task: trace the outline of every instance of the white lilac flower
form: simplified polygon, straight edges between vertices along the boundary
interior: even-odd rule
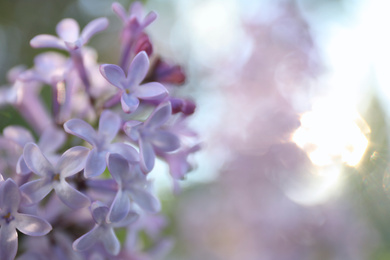
[[[108,223],[106,220],[109,208],[101,202],[97,201],[91,205],[91,210],[92,216],[96,224],[93,229],[73,242],[73,249],[77,251],[84,251],[89,249],[98,242],[102,242],[107,252],[113,255],[118,255],[120,250],[120,243],[114,232],[114,228],[119,227],[123,227],[128,225],[138,219],[138,215],[133,212],[128,212],[127,216],[123,220],[119,222],[113,223]]]
[[[138,164],[129,164],[127,160],[118,154],[108,154],[108,167],[112,176],[118,184],[118,191],[112,204],[110,210],[108,217],[108,222],[118,222],[125,218],[130,210],[132,201],[144,210],[150,213],[155,213],[159,211],[161,207],[159,200],[151,193],[149,189],[150,183],[146,180],[146,176],[140,171]]]
[[[71,186],[65,179],[79,172],[84,168],[86,157],[89,151],[88,148],[79,146],[73,147],[67,150],[59,159],[55,166],[49,162],[37,145],[33,143],[27,143],[24,148],[24,159],[30,170],[42,178],[25,183],[20,187],[21,191],[27,196],[27,200],[26,204],[34,204],[40,202],[53,188],[61,201],[69,207],[74,209],[86,207],[90,204],[89,198]]]
[[[154,166],[156,155],[155,150],[166,153],[167,152],[171,152],[177,150],[180,146],[180,141],[177,136],[168,130],[164,129],[163,125],[168,121],[172,114],[171,106],[169,102],[166,102],[157,107],[147,119],[144,123],[137,121],[129,121],[125,123],[124,130],[128,137],[135,142],[138,142],[140,150],[140,163],[142,171],[146,173],[150,172]]]
[[[91,144],[93,147],[88,156],[84,172],[85,177],[97,176],[103,173],[106,168],[106,154],[109,152],[113,152],[121,154],[128,160],[132,162],[139,162],[139,156],[136,150],[131,146],[124,143],[111,143],[116,136],[121,126],[121,120],[118,115],[108,110],[102,112],[99,122],[99,128],[97,133],[91,125],[80,119],[71,119],[64,124],[65,131],[71,134],[79,137]]]
[[[147,74],[149,67],[149,59],[145,51],[142,51],[135,56],[129,68],[126,77],[124,70],[119,66],[112,64],[104,64],[100,66],[101,73],[106,80],[122,91],[121,98],[122,110],[127,113],[132,113],[139,107],[139,99],[144,100],[158,100],[167,96],[169,91],[161,84],[157,82],[152,82],[141,84]]]
[[[8,179],[3,183],[1,184],[0,191],[0,243],[0,259],[5,260],[14,260],[18,247],[18,234],[16,230],[18,230],[23,233],[30,236],[43,236],[50,232],[52,228],[50,224],[45,220],[39,217],[27,214],[19,213],[18,211],[21,200],[21,195],[17,184],[12,179]]]

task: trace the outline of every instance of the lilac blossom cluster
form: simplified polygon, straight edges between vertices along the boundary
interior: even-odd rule
[[[187,119],[195,110],[194,101],[174,96],[175,88],[184,82],[185,76],[180,66],[172,64],[153,54],[153,46],[144,29],[158,17],[154,11],[144,15],[143,8],[138,1],[131,5],[128,13],[118,2],[112,5],[113,10],[123,23],[120,39],[121,52],[118,64],[98,64],[96,51],[86,45],[93,35],[106,29],[109,23],[107,18],[98,18],[87,24],[81,31],[77,22],[70,18],[61,20],[56,27],[57,36],[42,34],[33,38],[29,44],[34,48],[58,49],[62,52],[45,52],[36,56],[33,68],[16,67],[8,73],[10,85],[0,88],[0,105],[11,105],[24,117],[34,133],[21,126],[12,125],[5,128],[0,138],[0,259],[155,259],[170,243],[160,234],[165,222],[158,213],[162,205],[153,190],[153,186],[148,174],[154,169],[156,157],[168,163],[175,189],[192,167],[187,157],[200,149],[196,133],[187,126]],[[147,249],[137,247],[137,233],[144,231],[154,243]],[[44,103],[40,94],[45,85],[51,88],[51,111]],[[118,232],[124,234],[124,239],[117,238]]]

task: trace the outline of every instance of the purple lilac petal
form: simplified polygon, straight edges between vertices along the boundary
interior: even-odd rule
[[[59,197],[61,201],[69,207],[75,209],[83,208],[89,206],[90,204],[90,199],[82,193],[77,190],[64,181],[60,181],[62,182],[54,187],[54,188],[58,197]]]
[[[134,95],[141,99],[157,99],[162,98],[168,95],[168,92],[166,88],[161,84],[157,82],[151,82],[142,85],[136,88],[135,87]]]
[[[122,155],[128,162],[132,163],[136,163],[140,161],[138,152],[135,149],[135,148],[130,145],[123,143],[117,142],[119,143],[114,143],[110,145],[109,150],[110,153],[116,153]]]
[[[80,119],[70,119],[64,124],[64,128],[66,132],[76,136],[84,140],[93,145],[95,145],[96,135],[95,131],[92,127],[91,125]]]
[[[19,189],[17,185],[13,180],[9,178],[2,185],[0,200],[0,207],[2,211],[15,212],[17,211],[20,204],[20,193]]]
[[[157,13],[153,11],[152,11],[150,12],[149,12],[143,20],[142,27],[144,28],[148,26],[150,24],[155,20],[157,19]]]
[[[115,228],[125,227],[138,220],[140,216],[134,211],[129,211],[129,212],[126,217],[119,222],[111,223],[111,226]]]
[[[25,144],[29,142],[34,142],[34,139],[31,133],[31,132],[24,128],[19,126],[9,126],[3,129],[3,136],[13,141],[19,145],[19,146],[24,147]]]
[[[174,134],[170,132],[162,130],[161,131],[155,132],[151,138],[150,141],[154,147],[155,147],[161,151],[166,152],[170,152],[176,150],[180,147],[180,141],[178,137]]]
[[[108,253],[112,255],[118,255],[120,250],[120,243],[118,239],[115,234],[114,230],[112,228],[105,230],[105,235],[101,237],[103,244]]]
[[[139,104],[139,99],[130,94],[128,94],[125,92],[123,92],[121,98],[121,100],[122,108],[125,113],[129,113],[133,112],[138,108]]]
[[[69,149],[61,156],[58,162],[56,167],[56,171],[57,173],[61,173],[61,177],[65,178],[66,177],[72,176],[80,171],[84,168],[86,159],[90,151],[88,148],[80,146],[76,146]]]
[[[172,111],[171,106],[169,102],[167,102],[156,108],[156,109],[145,122],[145,126],[146,124],[149,128],[153,128],[158,127],[162,125],[166,122],[168,121],[172,114]]]
[[[117,87],[123,90],[125,89],[125,86],[123,84],[126,77],[122,68],[116,65],[112,64],[104,64],[100,66],[100,71],[102,75],[108,82]]]
[[[29,205],[37,203],[47,196],[53,188],[53,186],[50,177],[46,177],[48,178],[44,178],[36,180],[31,181],[24,184],[20,187],[21,192],[22,192],[28,197],[24,197],[27,199],[26,204]]]
[[[99,152],[98,149],[94,148],[90,151],[85,165],[84,176],[87,178],[97,176],[103,173],[106,168],[105,155],[106,157],[107,151],[103,151]]]
[[[142,122],[133,120],[129,121],[128,121],[125,123],[123,128],[125,132],[130,138],[130,139],[134,141],[138,141],[139,137],[139,133],[138,129],[142,124]]]
[[[102,18],[98,18],[93,20],[87,24],[81,32],[82,44],[86,44],[90,39],[93,35],[106,29],[107,28],[109,23],[107,18],[103,17]]]
[[[38,143],[38,145],[41,149],[43,151],[47,153],[51,153],[55,151],[61,147],[64,143],[66,139],[66,136],[64,132],[59,130],[55,128],[49,128],[43,132]]]
[[[0,259],[5,260],[12,260],[15,258],[18,246],[18,235],[15,229],[12,225],[9,225],[5,224],[7,225],[2,225],[0,228]]]
[[[107,222],[118,222],[124,219],[128,214],[130,210],[130,199],[128,195],[124,192],[121,190],[119,190],[113,202],[112,203],[108,217]]]
[[[107,143],[111,142],[115,137],[117,134],[121,126],[121,118],[117,114],[112,112],[108,110],[104,110],[100,116],[98,132],[99,134],[104,136]]]
[[[155,163],[155,154],[154,149],[151,143],[148,142],[143,140],[144,139],[139,139],[140,157],[140,165],[143,172],[146,173],[150,172],[153,168]]]
[[[144,189],[134,188],[132,188],[132,189],[128,191],[134,201],[144,210],[151,213],[155,213],[159,211],[160,211],[161,207],[160,201],[154,196],[149,192]]]
[[[112,5],[112,9],[123,22],[126,22],[127,18],[127,13],[125,9],[124,9],[122,5],[116,2],[115,1]]]
[[[73,249],[76,251],[83,251],[88,249],[94,245],[100,238],[103,234],[103,230],[100,229],[99,226],[96,225],[93,229],[79,238],[73,242]]]
[[[31,171],[28,167],[24,160],[24,159],[23,155],[21,155],[18,160],[16,167],[16,171],[19,175],[20,174],[24,175],[30,173]]]
[[[79,37],[80,29],[78,24],[74,19],[70,18],[67,18],[62,20],[57,24],[56,29],[57,35],[66,42],[73,42],[77,41]]]
[[[122,156],[118,154],[109,154],[108,157],[108,168],[112,176],[119,185],[123,184],[122,183],[123,175],[130,174],[134,174],[130,172],[130,169],[128,161]]]
[[[31,215],[18,213],[15,220],[15,227],[21,232],[27,235],[32,236],[41,236],[45,235],[52,230],[52,228],[50,224],[45,220],[41,218],[34,216]]]
[[[109,211],[108,207],[103,203],[99,201],[96,201],[92,203],[91,208],[92,216],[95,222],[100,225],[104,223],[106,219],[106,217]]]
[[[141,3],[137,1],[136,1],[129,7],[129,11],[130,15],[131,15],[136,17],[138,21],[141,21],[142,19],[143,11],[143,7]]]
[[[129,67],[127,75],[127,86],[134,86],[138,85],[142,82],[146,75],[149,69],[149,59],[145,51],[142,51],[135,56],[130,66]]]
[[[58,49],[67,50],[66,46],[64,42],[58,38],[54,36],[45,34],[41,34],[34,37],[30,42],[31,47],[36,48],[53,48]]]

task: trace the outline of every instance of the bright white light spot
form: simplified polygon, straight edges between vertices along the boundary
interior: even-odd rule
[[[318,166],[326,166],[341,162],[345,163],[350,166],[356,166],[363,155],[368,144],[368,141],[365,135],[369,132],[369,128],[357,112],[349,109],[345,99],[343,103],[338,103],[332,98],[327,98],[318,103],[314,106],[312,111],[305,113],[301,118],[301,126],[294,134],[292,140],[299,146],[308,153],[308,155],[314,164]]]

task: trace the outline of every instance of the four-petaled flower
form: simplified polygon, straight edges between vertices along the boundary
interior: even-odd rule
[[[127,77],[122,68],[113,64],[104,64],[100,66],[101,74],[113,85],[122,90],[121,101],[123,111],[127,113],[132,113],[139,107],[139,99],[150,100],[162,99],[168,95],[167,89],[161,84],[157,82],[150,82],[141,85],[149,69],[149,59],[145,51],[142,51],[135,56],[128,70]]]
[[[59,38],[52,35],[43,34],[35,36],[30,42],[30,45],[34,48],[54,48],[64,50],[71,52],[80,48],[89,41],[92,36],[97,33],[107,28],[108,24],[108,18],[98,18],[92,21],[86,25],[80,35],[80,29],[78,24],[73,18],[67,18],[60,21],[56,27],[56,31],[59,37]]]
[[[29,143],[25,146],[23,155],[27,166],[36,174],[42,177],[42,178],[28,182],[21,186],[20,190],[27,196],[27,200],[26,204],[34,204],[41,201],[53,188],[61,201],[69,207],[74,209],[86,207],[86,206],[90,205],[90,199],[85,195],[74,188],[66,182],[65,178],[76,174],[84,168],[86,157],[89,151],[89,149],[85,147],[77,146],[71,148],[62,155],[55,166],[52,165],[43,154],[37,145],[33,143]]]
[[[124,143],[115,143],[111,144],[111,141],[116,137],[121,125],[121,120],[118,115],[108,110],[102,112],[99,122],[99,128],[97,133],[91,125],[80,119],[71,119],[64,124],[65,131],[81,138],[91,144],[93,147],[88,156],[84,172],[85,177],[97,176],[103,173],[106,168],[106,154],[109,152],[113,152],[121,154],[128,160],[131,162],[139,162],[139,156],[136,150],[131,146]]]
[[[158,106],[148,118],[143,123],[138,121],[129,121],[125,123],[124,128],[125,133],[129,136],[131,140],[138,143],[140,150],[140,165],[143,172],[146,173],[150,172],[154,166],[156,156],[155,149],[160,152],[172,152],[180,147],[180,141],[177,136],[169,131],[164,129],[163,126],[169,119],[171,117],[172,111],[170,103],[166,102]]]
[[[108,223],[106,220],[109,208],[101,202],[97,201],[91,205],[91,210],[93,218],[96,224],[94,228],[73,242],[73,249],[77,251],[83,251],[87,250],[93,246],[97,242],[102,242],[107,252],[113,255],[118,255],[120,250],[120,243],[114,232],[114,227],[122,227],[126,226],[130,224],[138,219],[138,215],[134,212],[128,212],[127,216],[123,220],[119,222],[113,223]]]
[[[118,222],[125,218],[130,210],[131,200],[144,210],[150,213],[155,213],[159,211],[161,207],[159,200],[148,190],[150,185],[150,184],[140,170],[138,164],[129,164],[127,160],[118,154],[108,154],[108,167],[112,176],[118,184],[118,191],[114,200],[110,208],[108,219],[109,222]]]
[[[11,179],[7,179],[6,181],[1,183],[0,200],[0,252],[0,259],[5,260],[13,260],[17,252],[18,244],[18,235],[16,229],[25,234],[31,236],[43,236],[50,232],[52,228],[50,224],[45,220],[39,217],[27,214],[19,213],[18,211],[21,200],[21,195],[17,184]]]

